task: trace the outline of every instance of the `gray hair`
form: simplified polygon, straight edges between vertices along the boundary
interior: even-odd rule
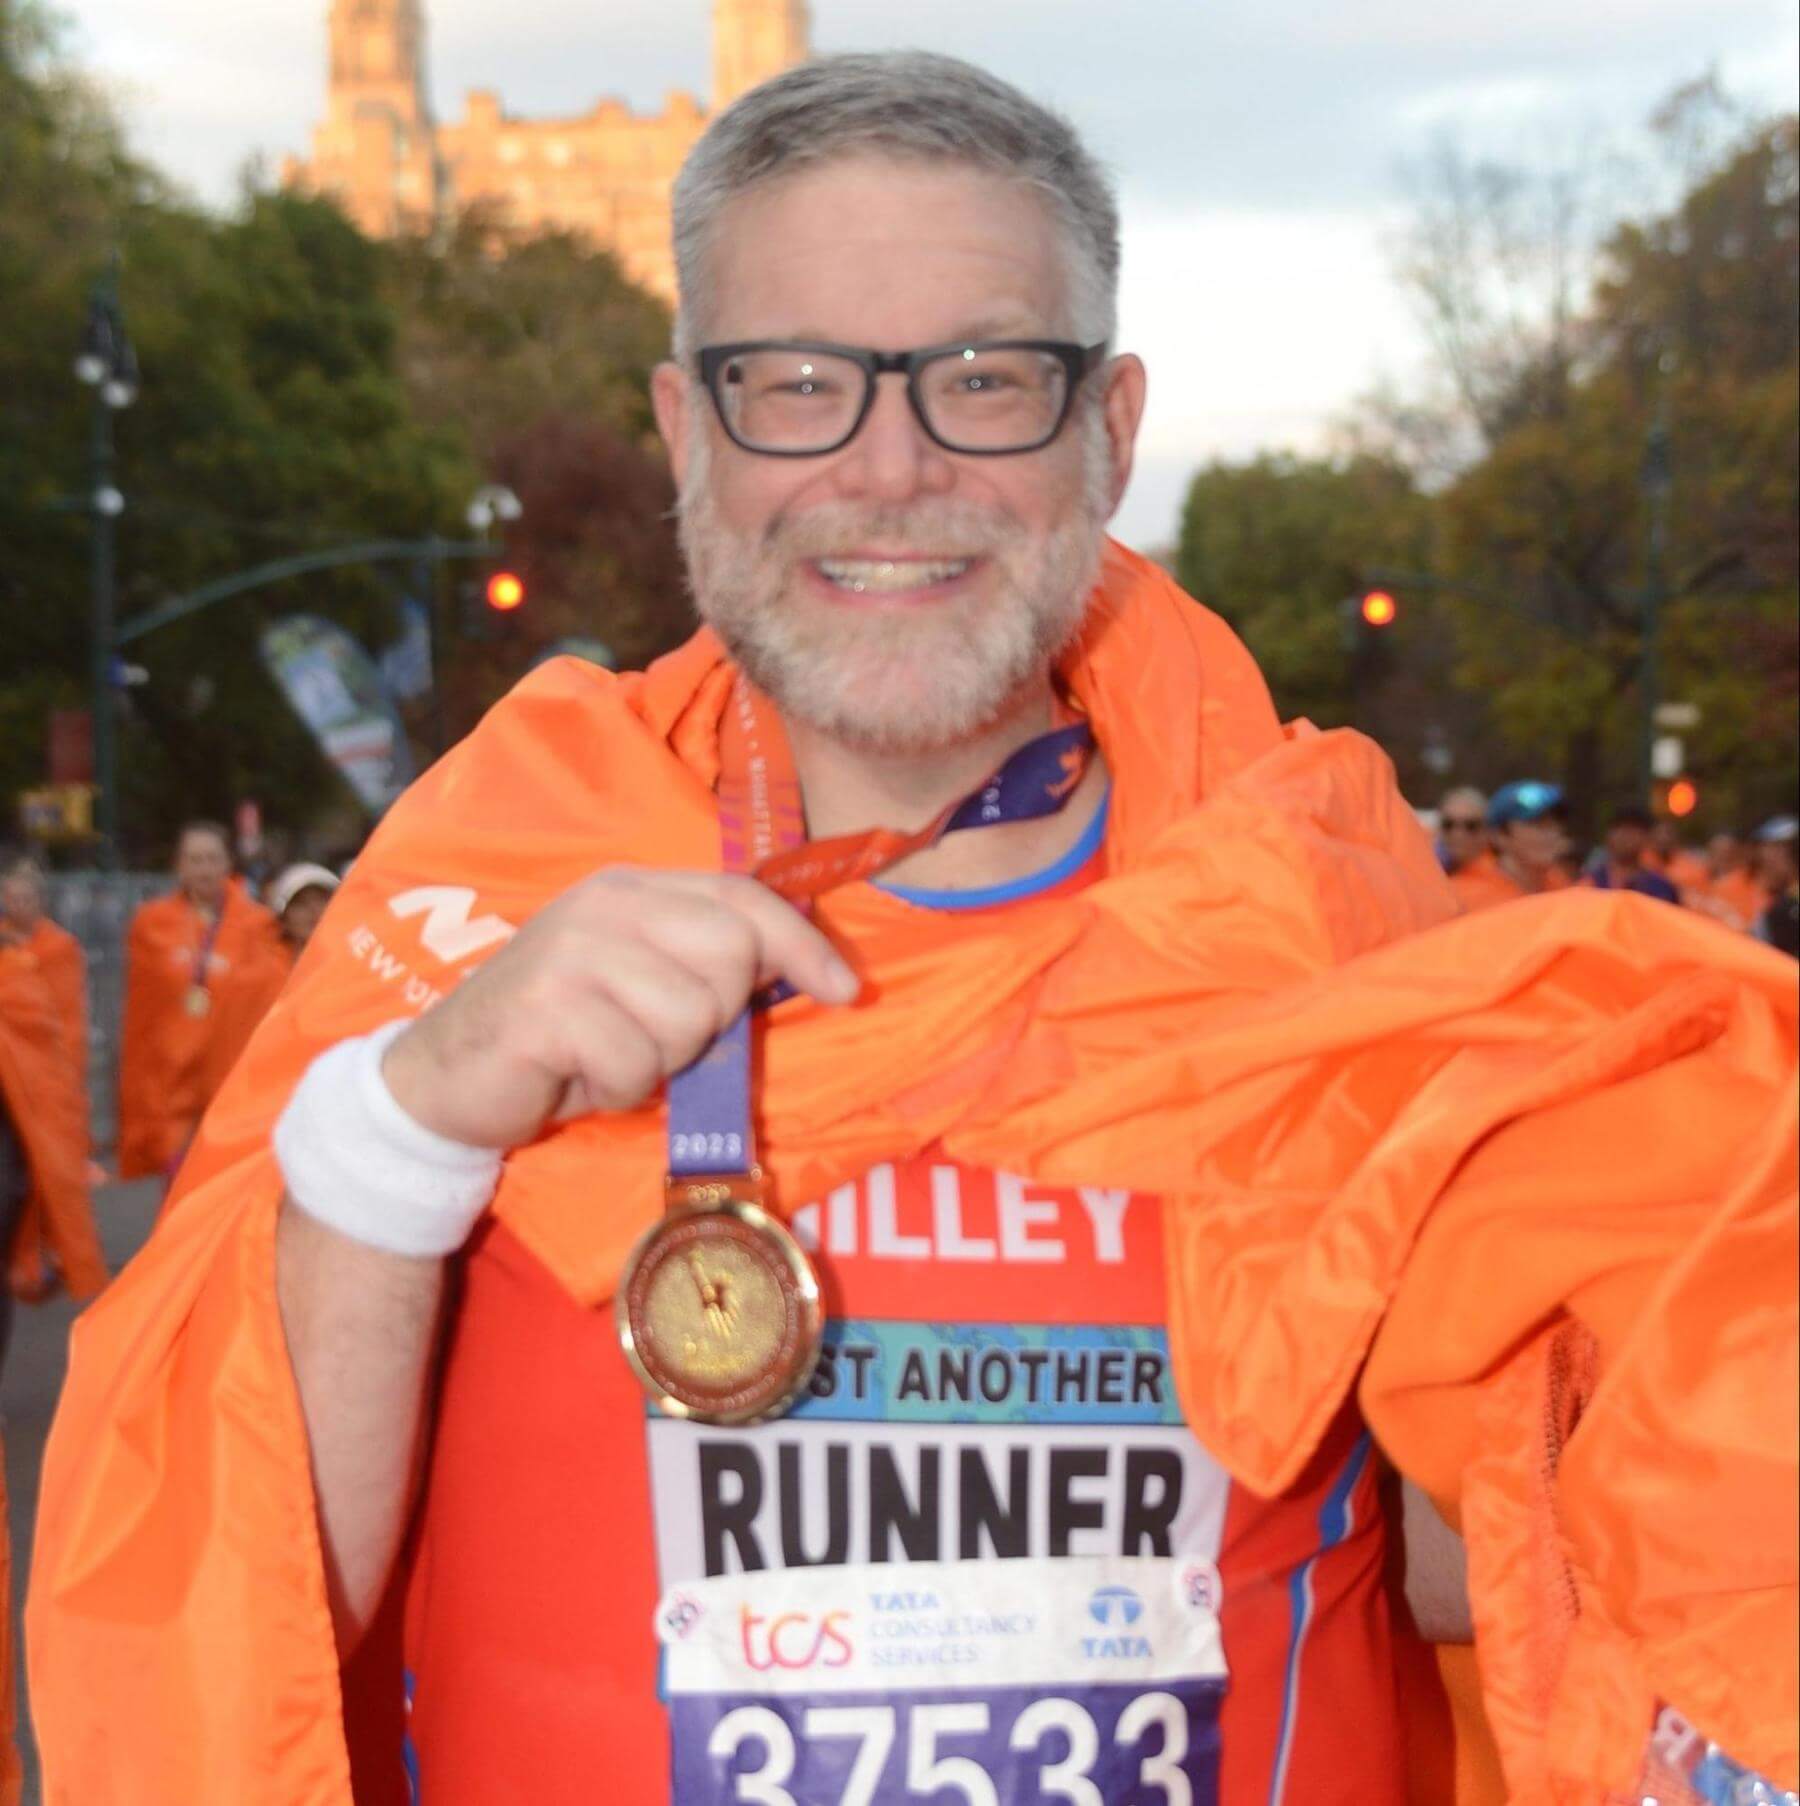
[[[1073,329],[1085,344],[1111,340],[1116,332],[1119,232],[1117,204],[1108,177],[1064,117],[968,62],[921,50],[836,55],[803,64],[751,90],[715,119],[688,157],[673,188],[673,229],[680,301],[675,330],[675,356],[686,362],[698,348],[696,323],[707,316],[707,262],[718,220],[731,201],[763,183],[838,158],[872,154],[906,162],[963,165],[1037,190],[1055,210],[1068,245]]]

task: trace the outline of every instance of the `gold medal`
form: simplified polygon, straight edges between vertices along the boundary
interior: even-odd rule
[[[211,1007],[211,997],[207,987],[196,984],[191,986],[186,993],[184,1003],[187,1014],[197,1019],[208,1015]]]
[[[792,1233],[762,1207],[765,1183],[760,1173],[668,1180],[669,1210],[638,1241],[625,1263],[614,1303],[623,1350],[655,1404],[671,1416],[709,1424],[744,1425],[779,1415],[798,1397],[817,1366],[823,1333],[823,1311],[817,1275]]]

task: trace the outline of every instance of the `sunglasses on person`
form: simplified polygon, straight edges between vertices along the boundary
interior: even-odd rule
[[[706,347],[698,355],[698,370],[728,436],[742,449],[771,457],[825,456],[848,444],[869,417],[880,375],[903,375],[912,411],[926,434],[946,451],[973,456],[1017,455],[1041,449],[1058,437],[1069,417],[1080,382],[1105,358],[1107,345],[1031,339],[992,339],[892,352],[813,341],[745,341]]]
[[[1478,832],[1484,830],[1485,822],[1482,818],[1469,818],[1443,817],[1439,826],[1446,832],[1453,831]]]

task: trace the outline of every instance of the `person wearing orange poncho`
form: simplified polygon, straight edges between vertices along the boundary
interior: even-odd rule
[[[94,1225],[89,1194],[88,1102],[84,1082],[82,971],[80,949],[66,933],[37,914],[42,902],[42,878],[33,867],[12,868],[0,889],[0,1114],[0,1244],[6,1250],[8,1283],[0,1300],[0,1359],[10,1332],[12,1297],[41,1300],[59,1279],[77,1299],[90,1298],[106,1283],[107,1273]]]
[[[77,940],[45,914],[46,882],[42,870],[30,860],[20,860],[0,876],[0,950],[11,949],[19,966],[35,968],[49,997],[55,1025],[55,1051],[68,1069],[69,1084],[58,1087],[46,1134],[67,1144],[49,1158],[49,1169],[61,1174],[78,1158],[83,1180],[78,1190],[60,1178],[29,1190],[9,1247],[8,1276],[13,1295],[30,1300],[41,1299],[56,1285],[58,1250],[65,1249],[74,1261],[86,1297],[105,1276],[92,1257],[96,1244],[86,1190],[98,1171],[90,1159],[85,957]],[[29,1059],[34,1068],[41,1055],[34,1050]],[[57,1213],[76,1212],[66,1223]]]
[[[1484,909],[1523,897],[1568,888],[1568,881],[1556,863],[1568,843],[1564,797],[1559,787],[1531,779],[1502,786],[1488,802],[1487,822],[1492,844],[1449,875],[1450,887],[1464,911]]]
[[[231,881],[229,837],[217,823],[197,822],[184,827],[176,843],[176,891],[140,906],[128,933],[119,1079],[118,1172],[123,1180],[172,1173],[193,1136],[202,1114],[238,1057],[279,982],[269,982],[278,960],[278,936],[272,916]]]
[[[1794,994],[1790,961],[1636,897],[1583,892],[1462,919],[1381,753],[1353,734],[1281,728],[1253,661],[1222,623],[1101,532],[1129,474],[1145,372],[1108,352],[1116,215],[1095,167],[1061,121],[965,63],[899,52],[814,62],[756,90],[711,125],[677,187],[683,334],[655,383],[703,632],[641,676],[561,662],[536,673],[390,812],[208,1118],[153,1242],[80,1326],[46,1465],[27,1628],[50,1806],[375,1806],[906,1799],[1403,1802],[1405,1606],[1387,1584],[1393,1468],[1464,1534],[1483,1697],[1512,1798],[1602,1806],[1717,1757],[1794,1785]],[[775,978],[793,989],[758,1015],[755,1154],[772,1205],[822,1276],[826,1351],[788,1416],[714,1427],[655,1411],[614,1338],[622,1270],[683,1158],[751,1177],[739,1129],[677,1130],[662,1081],[741,1097],[718,1035]],[[701,1363],[749,1336],[756,1280],[696,1259],[665,1354]],[[1006,774],[1085,729],[1095,751],[1016,815]],[[970,792],[968,832],[923,832]]]

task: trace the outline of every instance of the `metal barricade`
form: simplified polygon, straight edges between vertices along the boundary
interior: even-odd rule
[[[125,940],[132,915],[143,901],[170,888],[169,874],[72,871],[49,875],[49,914],[80,941],[87,961],[88,1009],[88,1075],[95,1149],[111,1150],[116,1132],[118,1058],[123,997]]]

